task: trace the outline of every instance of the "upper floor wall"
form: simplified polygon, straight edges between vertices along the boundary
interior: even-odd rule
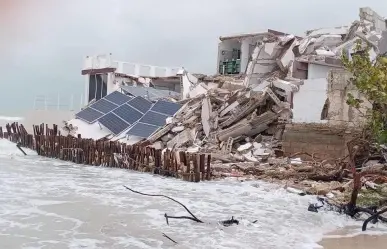
[[[386,54],[387,52],[387,31],[384,31],[382,34],[382,38],[379,42],[379,50],[380,54]]]
[[[220,42],[218,45],[218,49],[217,68],[218,74],[226,75],[239,74],[244,74],[251,56],[258,42],[262,40],[268,33],[252,33],[250,34],[243,34],[231,36],[220,37]]]
[[[110,69],[116,73],[144,77],[163,77],[176,76],[178,72],[182,67],[167,67],[150,65],[146,64],[127,62],[113,60],[111,54],[106,55],[87,56],[84,61],[83,69],[82,71],[87,73],[92,70],[96,71],[102,69]]]
[[[132,85],[133,81],[147,85],[153,80],[159,89],[167,89],[171,91],[180,91],[180,78],[177,74],[183,67],[165,67],[118,61],[112,60],[112,54],[106,54],[108,55],[87,56],[84,61],[82,73],[85,79],[84,88],[84,94],[85,104],[87,104],[93,100],[97,100],[117,90],[124,85]]]

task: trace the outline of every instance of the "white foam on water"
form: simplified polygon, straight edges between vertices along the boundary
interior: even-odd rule
[[[324,234],[346,226],[362,226],[358,222],[333,212],[312,213],[307,211],[308,203],[316,199],[312,196],[300,196],[288,193],[280,186],[258,181],[240,182],[234,179],[207,182],[193,183],[120,169],[109,169],[101,167],[88,167],[31,155],[25,156],[20,154],[14,144],[0,139],[0,248],[171,248],[242,248],[246,249],[253,248],[317,248],[317,243]],[[164,217],[165,213],[174,216],[189,215],[181,206],[165,198],[142,196],[126,190],[123,185],[145,193],[169,195],[186,205],[194,214],[206,223],[202,224],[187,220],[170,219],[168,226]],[[217,223],[222,220],[230,219],[232,215],[241,222],[238,226],[224,227]],[[386,233],[386,227],[379,225],[369,231],[376,233]],[[175,245],[161,234],[166,234],[179,243]]]
[[[362,231],[362,226],[361,228],[362,222],[361,224],[357,224],[357,226],[353,226],[352,228],[348,229],[347,228],[345,234],[335,235],[336,234],[330,235],[325,235],[324,238],[350,238],[355,237],[361,235],[368,235],[375,236],[386,235],[387,233],[387,228],[384,224],[378,223],[374,224],[368,223],[366,231]]]
[[[6,131],[5,127],[7,123],[19,122],[19,123],[25,120],[24,117],[20,117],[4,116],[0,115],[0,127],[4,128],[3,129],[3,132],[7,132]]]
[[[16,147],[16,144],[9,141],[5,139],[1,139],[0,137],[0,158],[2,157],[6,157],[11,158],[14,156],[23,156],[24,158],[24,154]],[[34,151],[29,149],[23,148],[23,149],[27,154],[28,155],[36,155],[38,154]]]
[[[5,116],[1,116],[0,114],[0,121],[16,122],[24,120],[24,118],[22,117],[17,117]]]

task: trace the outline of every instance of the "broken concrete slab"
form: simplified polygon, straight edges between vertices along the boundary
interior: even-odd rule
[[[377,13],[370,8],[368,7],[362,7],[364,8],[360,8],[359,13],[360,21],[367,21],[371,23],[372,23],[372,30],[379,32],[385,31],[387,28],[385,19],[382,17]]]
[[[253,144],[249,143],[245,143],[247,144],[240,145],[237,150],[238,151],[240,152],[248,150],[252,148],[253,146]]]
[[[379,50],[380,54],[385,55],[387,54],[387,31],[383,31],[381,40],[379,42]]]
[[[192,141],[195,139],[196,130],[194,129],[187,129],[173,137],[169,142],[168,140],[167,147],[169,148],[173,148],[174,146],[179,147]]]
[[[295,55],[293,51],[293,48],[298,45],[299,45],[299,42],[296,40],[294,40],[288,49],[277,59],[277,63],[282,70],[284,71],[288,69],[290,65],[291,62],[295,60]]]
[[[347,26],[340,26],[342,27],[327,28],[323,28],[307,31],[306,34],[310,37],[315,37],[323,35],[344,35],[348,33],[349,29],[349,27]]]
[[[210,103],[210,98],[207,97],[202,100],[201,118],[204,134],[205,132],[206,137],[210,137],[209,136],[211,130],[210,117],[212,112],[211,101]]]
[[[185,128],[184,126],[177,126],[173,128],[172,129],[171,131],[175,133],[183,131]]]

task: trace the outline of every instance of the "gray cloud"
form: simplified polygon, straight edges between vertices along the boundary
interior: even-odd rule
[[[0,42],[0,68],[1,72],[0,113],[9,113],[13,109],[3,107],[13,105],[15,109],[32,108],[33,97],[38,94],[54,95],[58,92],[65,96],[74,93],[80,94],[83,89],[83,79],[80,74],[84,56],[112,52],[115,59],[120,60],[167,66],[184,66],[193,72],[214,73],[216,68],[217,45],[219,36],[236,33],[264,31],[269,28],[300,35],[309,29],[345,25],[358,18],[358,7],[368,6],[386,16],[387,2],[378,0],[318,0],[314,1],[302,0],[293,1],[281,0],[264,1],[260,0],[210,0],[181,1],[175,0],[92,0],[42,1],[37,6],[35,1],[25,0],[24,9],[13,13],[13,23],[10,27],[10,19],[0,22],[0,34],[2,38]]]

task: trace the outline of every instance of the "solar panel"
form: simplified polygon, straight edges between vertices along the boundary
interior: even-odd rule
[[[181,105],[179,104],[166,101],[162,100],[158,100],[151,109],[153,111],[165,114],[172,116],[181,108]]]
[[[131,100],[126,104],[128,104],[138,110],[143,113],[145,113],[151,108],[152,104],[151,102],[141,97],[135,97],[135,98]]]
[[[121,105],[127,102],[133,98],[129,96],[124,94],[117,91],[115,91],[105,97],[105,99],[118,105]]]
[[[148,111],[139,121],[139,122],[147,124],[150,124],[156,126],[164,126],[166,123],[166,118],[169,116],[165,115],[151,111]]]
[[[104,99],[100,99],[95,103],[90,106],[92,108],[101,112],[105,114],[109,112],[118,107],[117,105],[110,102]]]
[[[139,119],[144,115],[132,107],[126,104],[124,104],[113,111],[114,115],[115,114],[126,121],[128,124],[132,124],[139,120]]]
[[[91,108],[87,108],[81,111],[74,115],[76,116],[76,117],[85,121],[89,123],[91,123],[98,119],[99,118],[104,115],[104,114],[98,111]]]
[[[159,127],[147,124],[144,124],[139,122],[133,126],[127,133],[127,135],[140,136],[138,137],[146,138],[153,134],[153,133],[159,129]]]
[[[129,124],[128,124],[113,113],[108,113],[99,119],[100,124],[104,126],[108,129],[114,134],[116,135],[121,133],[123,131],[129,127]]]

